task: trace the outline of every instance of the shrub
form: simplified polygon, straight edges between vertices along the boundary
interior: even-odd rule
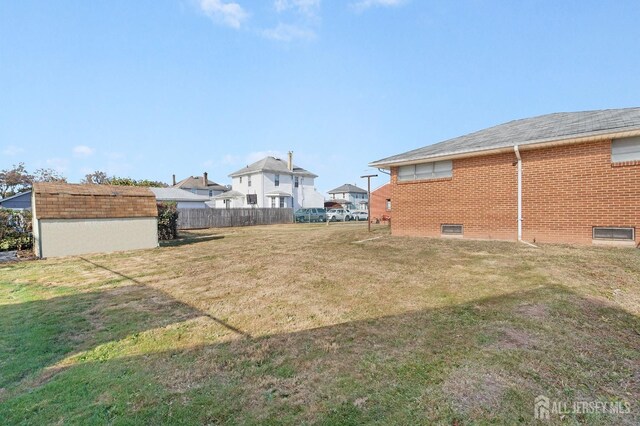
[[[6,209],[0,209],[0,251],[15,250],[23,250],[32,248],[33,244],[32,229],[32,217],[31,212],[27,210],[21,211]]]
[[[176,202],[167,202],[165,203],[157,203],[158,211],[158,238],[161,240],[169,240],[177,238],[178,234],[177,229],[178,214]]]

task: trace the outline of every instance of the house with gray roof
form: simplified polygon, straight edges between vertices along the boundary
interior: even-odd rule
[[[394,207],[392,234],[443,237],[499,239],[535,242],[639,245],[640,239],[636,231],[640,224],[640,107],[589,111],[555,113],[512,121],[371,162],[370,166],[390,171]]]
[[[150,189],[155,195],[158,202],[174,202],[177,204],[177,208],[183,209],[188,208],[206,208],[209,206],[205,203],[211,200],[208,196],[201,195],[197,195],[191,192],[175,187],[162,188],[158,187],[151,187]]]
[[[368,196],[367,190],[363,189],[351,184],[344,184],[332,190],[328,191],[330,202],[339,203],[344,208],[356,210],[367,210]]]
[[[253,206],[267,208],[300,208],[323,207],[324,197],[315,189],[314,182],[317,175],[298,166],[293,163],[293,152],[289,152],[287,161],[273,156],[268,156],[245,167],[229,175],[232,179],[232,190],[245,196],[244,201],[244,206]]]
[[[175,175],[173,175],[173,187],[181,189],[192,193],[196,195],[206,196],[210,199],[224,192],[229,190],[229,188],[225,186],[212,181],[208,179],[208,173],[204,172],[202,176],[190,176],[176,183]]]

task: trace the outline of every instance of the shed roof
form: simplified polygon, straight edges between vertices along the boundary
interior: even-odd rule
[[[330,191],[328,191],[329,194],[346,193],[367,193],[367,190],[363,189],[351,184],[345,184],[343,185],[338,187]]]
[[[140,217],[157,217],[157,209],[155,195],[149,188],[143,187],[116,186],[108,185],[82,184],[48,183],[34,183],[33,188],[35,200],[35,215],[37,219],[127,218]]]
[[[436,159],[440,157],[454,157],[473,153],[480,156],[483,152],[511,147],[515,145],[522,146],[601,136],[626,134],[631,136],[631,132],[640,132],[640,108],[631,108],[573,112],[560,112],[512,121],[465,135],[372,162],[369,166],[376,167],[387,167],[399,164],[410,164],[419,160]]]

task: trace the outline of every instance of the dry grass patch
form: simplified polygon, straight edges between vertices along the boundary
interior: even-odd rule
[[[552,398],[638,401],[640,268],[639,251],[547,245],[538,249],[511,243],[392,237],[383,226],[368,234],[365,225],[334,224],[263,227],[193,231],[185,239],[154,250],[18,263],[3,268],[0,278],[0,333],[7,338],[0,343],[3,403],[0,414],[13,422],[39,423],[72,422],[211,423],[420,423],[527,422],[533,419],[532,400],[540,392]],[[572,420],[616,424],[621,418],[573,416]]]

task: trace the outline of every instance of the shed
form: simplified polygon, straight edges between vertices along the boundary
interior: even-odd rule
[[[17,210],[31,210],[31,191],[29,190],[0,200],[0,208],[12,209]]]
[[[157,227],[157,209],[155,195],[148,188],[102,185],[88,185],[53,183],[35,183],[32,192],[33,231],[35,252],[38,257],[50,257],[151,248],[158,246]]]

